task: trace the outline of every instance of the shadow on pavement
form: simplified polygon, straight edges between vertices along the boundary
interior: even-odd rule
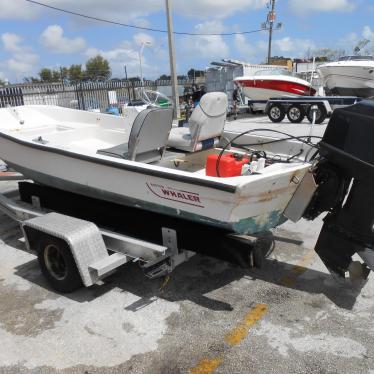
[[[188,262],[176,268],[170,276],[169,282],[163,287],[165,278],[151,280],[145,277],[139,266],[135,263],[126,264],[104,280],[103,284],[85,288],[64,296],[78,302],[89,302],[108,292],[114,288],[137,295],[140,299],[125,308],[134,312],[148,306],[159,298],[172,302],[188,300],[205,308],[216,311],[232,311],[234,306],[227,302],[214,299],[205,295],[226,286],[245,277],[249,281],[261,280],[277,288],[272,288],[271,293],[281,292],[285,288],[292,289],[311,294],[322,294],[339,307],[350,310],[354,305],[363,285],[356,287],[341,286],[335,282],[329,274],[303,267],[297,268],[301,275],[295,278],[293,283],[284,284],[282,280],[286,277],[293,276],[294,265],[270,259],[265,260],[263,269],[243,269],[237,265],[203,255],[196,255]],[[36,259],[16,267],[16,275],[53,292],[48,285],[40,272],[37,260]],[[255,302],[267,302],[267,299],[261,300],[255,300]],[[250,283],[245,287],[252,287]]]

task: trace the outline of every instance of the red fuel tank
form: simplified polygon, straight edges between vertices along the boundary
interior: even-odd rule
[[[232,177],[241,175],[242,167],[245,164],[249,163],[249,159],[238,154],[226,154],[221,157],[218,168],[220,177]],[[206,176],[213,176],[217,177],[217,161],[219,155],[215,154],[208,156],[206,166]]]

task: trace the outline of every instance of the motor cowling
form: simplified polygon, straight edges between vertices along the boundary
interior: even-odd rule
[[[342,277],[351,269],[353,254],[358,253],[369,267],[374,271],[374,101],[365,100],[351,106],[335,110],[330,120],[323,138],[319,145],[321,158],[314,171],[316,182],[318,187],[304,215],[308,219],[313,219],[323,212],[328,212],[324,220],[324,224],[318,239],[315,250],[332,274]],[[365,264],[362,267],[362,277],[367,277],[369,272]]]

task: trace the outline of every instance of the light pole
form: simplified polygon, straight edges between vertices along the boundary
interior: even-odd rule
[[[174,115],[176,118],[180,118],[179,96],[177,76],[176,69],[175,55],[174,38],[173,30],[172,7],[172,0],[165,0],[166,3],[168,34],[169,51],[170,67],[171,78],[172,92],[172,96],[174,108]]]
[[[146,45],[149,46],[151,45],[151,42],[149,41],[142,41],[141,43],[141,47],[139,53],[139,55],[140,71],[142,87],[144,87],[143,73],[142,66],[142,56],[144,48]]]

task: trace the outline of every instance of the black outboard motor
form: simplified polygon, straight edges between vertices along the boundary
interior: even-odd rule
[[[324,211],[328,212],[315,249],[320,257],[332,274],[344,278],[347,271],[350,272],[353,264],[360,266],[360,276],[365,279],[370,271],[368,267],[374,270],[374,101],[364,100],[354,105],[340,109],[334,111],[320,145],[320,153],[322,157],[315,170],[315,177],[318,187],[309,206],[304,214],[306,219],[314,219]],[[352,257],[357,252],[366,264],[360,264],[352,261]]]

